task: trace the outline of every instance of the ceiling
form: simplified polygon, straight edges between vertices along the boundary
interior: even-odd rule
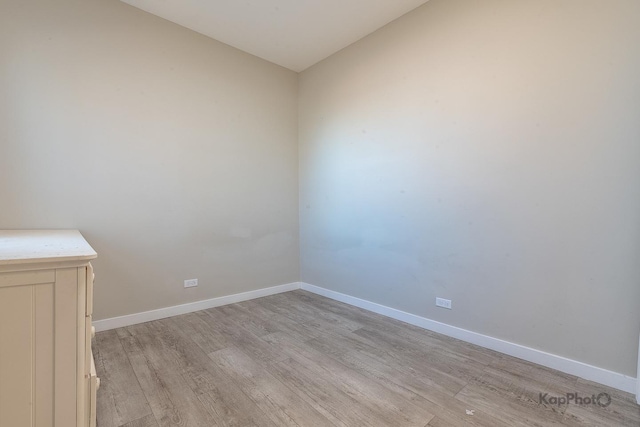
[[[131,5],[269,61],[298,72],[305,69],[358,40],[426,2],[428,0],[121,0]]]

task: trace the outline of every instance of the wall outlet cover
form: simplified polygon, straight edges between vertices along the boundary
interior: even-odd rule
[[[198,285],[198,279],[189,279],[184,281],[184,288],[197,287]]]
[[[452,309],[452,301],[447,299],[437,297],[436,300],[436,306],[448,309]]]

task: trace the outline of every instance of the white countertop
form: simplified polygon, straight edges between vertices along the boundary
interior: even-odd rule
[[[77,230],[0,230],[0,265],[67,261],[87,261],[97,257],[96,253]]]

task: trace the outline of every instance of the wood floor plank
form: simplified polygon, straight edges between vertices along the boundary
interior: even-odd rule
[[[368,367],[373,372],[382,373],[394,376],[398,378],[407,378],[433,390],[448,396],[452,397],[462,388],[457,383],[454,387],[455,392],[432,379],[429,375],[413,370],[409,365],[396,363],[397,359],[393,359],[386,353],[372,349],[353,348],[348,341],[342,341],[334,339],[328,340],[322,337],[308,341],[307,345],[332,357],[351,367],[366,370]],[[340,348],[340,352],[335,350]],[[377,367],[381,371],[376,370]]]
[[[371,427],[381,425],[381,423],[362,402],[350,395],[336,384],[317,372],[313,366],[303,364],[294,359],[287,360],[267,367],[268,372],[292,390],[306,402],[335,425],[340,427],[361,426]]]
[[[203,313],[190,313],[188,314],[173,317],[172,319],[191,339],[194,342],[206,353],[208,353],[229,347],[232,344],[228,337],[217,328],[206,322]]]
[[[235,305],[243,310],[245,314],[249,317],[251,322],[259,323],[269,323],[277,325],[276,329],[281,332],[285,332],[291,336],[302,341],[314,338],[320,333],[314,328],[297,322],[276,312],[270,310],[266,308],[259,302],[251,300],[240,303]]]
[[[149,333],[148,328],[149,322],[143,323],[119,328],[115,330],[119,338],[123,339],[128,337],[143,333]]]
[[[457,421],[447,420],[440,417],[434,417],[426,427],[464,427],[478,424],[474,424],[475,419],[475,415],[467,415],[465,421]]]
[[[349,332],[359,329],[364,325],[339,315],[326,311],[322,310],[307,303],[298,301],[285,293],[264,298],[263,304],[270,309],[295,321],[301,323],[305,323],[311,321],[319,321],[332,328],[339,328]]]
[[[508,425],[485,413],[456,399],[447,389],[434,382],[430,378],[407,373],[397,368],[397,364],[389,364],[387,359],[379,359],[358,351],[352,351],[339,355],[333,354],[332,357],[337,357],[344,365],[385,385],[399,395],[419,405],[431,413],[437,413],[443,422],[462,425],[493,427],[508,427]],[[467,414],[466,410],[475,410],[475,415],[472,419]],[[314,341],[309,341],[308,345],[313,346]],[[423,398],[418,400],[417,396]]]
[[[259,337],[272,333],[281,331],[282,327],[270,319],[262,318],[255,315],[252,315],[250,311],[237,304],[230,305],[217,308],[217,310],[228,318],[228,320],[237,324],[238,324],[256,336]]]
[[[118,422],[116,413],[115,404],[113,400],[113,396],[109,388],[109,382],[103,381],[102,385],[97,391],[97,427],[119,427],[116,423]],[[105,371],[101,350],[102,346],[98,344],[97,335],[92,345],[93,352],[97,374],[99,378],[106,378],[106,369]]]
[[[173,358],[174,365],[205,407],[209,409],[219,426],[253,426],[276,427],[258,407],[240,388],[233,380],[214,364],[204,351],[184,332],[176,318],[154,322],[150,329],[162,342],[168,356]]]
[[[452,357],[424,346],[417,342],[403,338],[403,337],[367,327],[354,331],[354,334],[364,337],[374,342],[379,343],[383,342],[398,353],[402,354],[407,358],[417,360],[422,360],[429,368],[462,380],[464,383],[468,383],[482,375],[485,365],[468,358],[461,355],[456,355]]]
[[[563,415],[558,412],[550,411],[546,408],[540,407],[534,402],[525,397],[522,400],[517,394],[505,393],[502,390],[490,389],[475,384],[471,384],[462,389],[455,397],[470,406],[476,407],[485,412],[512,426],[561,426]]]
[[[526,378],[533,379],[538,382],[548,384],[556,384],[560,386],[568,387],[574,390],[577,384],[578,377],[549,368],[531,363],[517,358],[506,355],[502,355],[500,358],[490,364],[489,368],[499,369]]]
[[[602,392],[609,396],[601,396],[599,401],[603,406],[597,404],[569,405],[565,413],[563,423],[570,426],[607,426],[612,425],[633,426],[640,427],[640,407],[637,403],[634,395],[582,379],[577,379],[574,391],[581,397],[591,397],[596,396],[596,401]],[[610,404],[606,405],[609,401],[608,397],[611,398]]]
[[[189,388],[184,380],[175,369],[162,346],[154,336],[147,334],[140,334],[133,337],[125,338],[122,342],[154,415],[160,427],[213,427],[218,426],[213,417],[199,400],[194,392]]]
[[[202,319],[223,336],[233,346],[239,348],[256,361],[262,363],[267,363],[284,360],[286,357],[281,354],[278,350],[273,348],[265,343],[258,337],[242,327],[242,326],[233,322],[221,311],[214,308],[197,313]]]
[[[550,381],[542,375],[538,377],[517,372],[513,372],[501,369],[499,365],[487,367],[483,375],[469,384],[480,385],[484,389],[493,391],[520,403],[533,407],[540,411],[545,411],[556,412],[560,415],[564,413],[567,408],[566,404],[559,405],[547,404],[544,399],[539,398],[546,393],[552,396],[562,396],[576,391],[575,381],[565,383],[556,381]]]
[[[233,347],[208,354],[217,366],[221,368],[238,383],[249,396],[277,426],[334,426],[331,422],[300,398],[298,394],[284,385],[270,374],[243,352]]]
[[[316,330],[317,339],[311,340],[314,346],[324,346],[323,351],[327,353],[335,352],[336,354],[354,349],[370,354],[374,357],[393,360],[397,365],[402,366],[412,375],[425,375],[449,389],[453,395],[463,388],[467,382],[436,368],[425,362],[424,352],[426,348],[417,353],[407,351],[404,347],[404,341],[399,344],[385,340],[380,340],[376,337],[369,338],[364,334],[358,335],[359,329],[353,333],[319,320],[306,321],[305,325]],[[395,337],[393,332],[398,325],[391,325],[392,329],[383,326],[381,330],[389,332],[389,336]],[[371,314],[381,318],[382,316]],[[450,370],[447,365],[446,371]],[[478,364],[472,361],[474,365]]]
[[[110,401],[110,410],[101,404],[100,411],[111,412],[103,417],[103,423],[105,427],[111,424],[117,427],[150,414],[151,410],[120,341],[118,337],[117,331],[107,331],[96,334],[96,345],[99,349],[99,373],[104,389],[100,393],[100,399]]]
[[[318,348],[322,347],[325,352],[343,353],[351,349],[388,363],[392,363],[396,368],[408,374],[436,384],[447,389],[452,396],[461,390],[468,383],[454,375],[440,370],[428,363],[428,358],[396,348],[393,343],[389,343],[385,340],[375,341],[354,333],[348,334],[341,334],[335,333],[319,337],[309,342],[309,344]]]
[[[291,357],[290,364],[298,363],[302,367],[310,371],[310,375],[316,378],[326,377],[325,381],[333,384],[335,388],[342,390],[359,404],[367,408],[370,415],[382,425],[389,425],[395,423],[408,426],[425,426],[434,415],[423,408],[413,403],[411,399],[406,399],[383,385],[348,367],[303,343],[297,342],[280,333],[276,333],[262,338],[274,345],[280,347]]]
[[[121,426],[122,427],[158,427],[158,423],[153,415],[149,415],[142,418],[130,422],[125,425]]]

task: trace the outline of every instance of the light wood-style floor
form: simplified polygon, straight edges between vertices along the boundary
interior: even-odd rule
[[[94,351],[99,375],[103,381],[98,396],[98,427],[233,426],[395,426],[488,426],[640,426],[640,408],[632,395],[443,336],[400,322],[302,291],[287,293],[97,334]],[[607,393],[611,396],[611,406],[539,404],[540,393],[548,393],[547,398],[576,392],[583,397]]]

